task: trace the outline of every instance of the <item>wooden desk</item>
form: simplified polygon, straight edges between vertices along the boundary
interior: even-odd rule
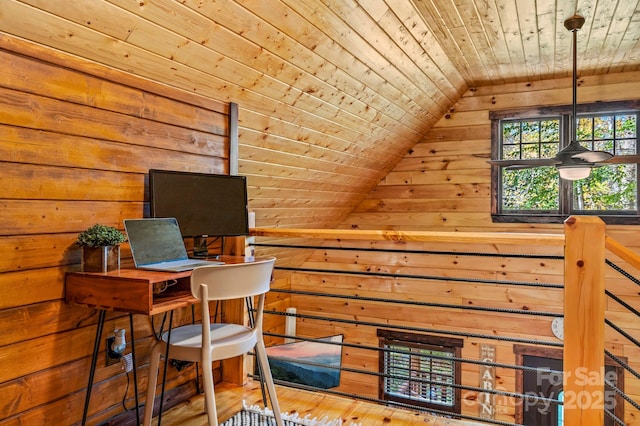
[[[139,419],[139,409],[133,323],[133,314],[153,315],[192,305],[198,301],[190,294],[190,271],[176,273],[149,271],[138,269],[123,268],[119,270],[106,273],[92,272],[68,272],[65,277],[65,298],[68,303],[98,309],[99,315],[83,416],[82,425],[86,424],[86,420],[102,334],[106,311],[116,311],[130,313],[130,329],[137,419]],[[237,358],[223,362],[224,379],[233,383],[242,384],[245,376],[242,359]],[[226,322],[243,323],[245,318],[244,301],[227,301],[225,305]],[[221,256],[220,260],[226,263],[241,263],[253,261],[240,256]],[[154,287],[166,283],[173,283],[161,294],[154,294]]]
[[[92,308],[146,315],[153,315],[193,304],[197,301],[190,293],[190,271],[175,273],[148,271],[137,269],[122,269],[106,273],[80,272],[70,272],[66,274],[65,295],[67,303],[87,306]],[[163,294],[153,294],[154,287],[165,283],[170,283],[175,280],[176,284],[169,287]]]

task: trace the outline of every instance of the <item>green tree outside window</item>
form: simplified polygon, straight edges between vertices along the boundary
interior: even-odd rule
[[[493,209],[494,215],[552,217],[559,219],[574,214],[619,215],[638,218],[638,180],[637,163],[601,165],[593,168],[589,178],[571,182],[561,180],[556,168],[551,166],[509,169],[500,166],[496,194],[497,209]],[[497,134],[499,138],[497,152],[500,159],[539,159],[553,158],[561,148],[569,144],[570,113],[530,118],[500,118]],[[607,151],[616,156],[635,155],[638,151],[637,134],[638,111],[579,114],[576,124],[576,132],[579,143],[590,150]]]

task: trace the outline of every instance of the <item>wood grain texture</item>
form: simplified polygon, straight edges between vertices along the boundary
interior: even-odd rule
[[[148,215],[147,175],[149,168],[228,173],[230,125],[228,104],[199,97],[142,79],[59,55],[17,42],[18,54],[8,50],[4,34],[0,43],[0,58],[7,66],[0,80],[3,113],[0,122],[0,180],[2,184],[0,203],[4,225],[0,234],[0,248],[4,254],[0,263],[0,286],[3,296],[0,306],[1,325],[0,360],[12,368],[3,368],[0,374],[0,393],[8,396],[0,408],[0,423],[73,424],[81,418],[87,375],[89,359],[95,336],[96,316],[94,309],[65,303],[64,275],[79,270],[80,252],[75,242],[77,233],[98,222],[122,229],[122,220]],[[106,421],[123,410],[120,404],[127,380],[119,365],[105,367],[101,357],[96,373],[96,394],[109,394],[107,398],[93,398],[89,414],[94,422]],[[136,335],[126,337],[136,339],[138,368],[144,370],[154,331],[147,320],[136,319]],[[107,285],[99,289],[89,284],[81,301],[86,302],[98,293],[121,301],[132,288],[120,288]],[[135,312],[150,312],[148,283],[143,292],[127,299]],[[116,328],[129,328],[128,317],[121,314],[108,314],[103,337]],[[180,375],[173,371],[168,386],[171,390],[193,379],[193,371]],[[184,309],[177,309],[175,325],[191,319]],[[128,244],[123,244],[123,264],[129,264],[131,255]],[[141,371],[141,393],[147,372]],[[104,354],[104,341],[100,338],[100,353]]]
[[[7,0],[0,2],[0,59],[5,66],[0,77],[0,215],[4,225],[0,231],[0,276],[2,331],[7,336],[0,353],[21,365],[0,384],[0,394],[13,395],[0,411],[3,424],[63,424],[79,419],[83,384],[76,376],[66,388],[57,380],[85,367],[95,321],[92,310],[62,307],[64,273],[77,269],[80,255],[73,243],[76,233],[97,221],[120,227],[123,218],[148,214],[146,171],[151,168],[228,173],[228,102],[239,103],[239,171],[248,177],[250,202],[260,227],[383,229],[393,231],[461,231],[460,240],[485,230],[539,234],[559,233],[558,226],[491,224],[486,205],[489,195],[487,159],[490,151],[489,111],[535,105],[562,105],[570,98],[568,35],[561,21],[576,11],[585,14],[589,23],[580,33],[580,102],[625,99],[638,92],[638,1],[536,1],[535,8],[526,0],[391,0],[341,2],[310,0],[200,2],[196,0],[132,2],[128,0]],[[120,413],[119,394],[127,380],[116,371],[99,367],[100,391],[106,397],[90,409],[96,423]],[[514,262],[503,268],[476,271],[520,280],[553,281],[552,267],[516,267]],[[513,291],[487,293],[487,300],[498,306],[544,306],[544,295]],[[60,334],[60,341],[71,346],[58,361],[26,348],[40,367],[24,363],[12,349],[25,348],[28,340],[49,352],[58,349],[54,338]],[[482,288],[448,288],[439,282],[428,297],[447,301],[438,291],[452,290],[453,297],[467,303],[482,297]],[[638,248],[632,226],[610,229],[617,241]],[[310,253],[265,249],[290,264],[301,264]],[[612,335],[606,346],[638,360],[638,352]],[[150,345],[151,326],[136,320],[142,331],[141,348]],[[629,297],[637,292],[617,277],[610,284]],[[634,322],[612,305],[615,320],[633,328]],[[31,318],[37,326],[25,331],[13,330],[21,319]],[[508,251],[509,243],[484,243],[484,248]],[[127,326],[122,317],[109,317],[109,326]],[[188,373],[169,382],[176,387],[190,378]],[[285,307],[287,300],[274,298],[274,306]],[[287,276],[277,285],[288,286]]]
[[[563,388],[567,403],[564,407],[564,420],[566,425],[573,426],[588,424],[604,424],[604,410],[595,403],[586,402],[588,396],[592,402],[604,397],[604,374],[605,346],[604,332],[605,326],[605,306],[606,302],[604,273],[605,263],[605,226],[603,221],[596,217],[570,218],[564,224],[568,242],[565,248],[565,280],[564,327],[566,331],[564,341],[563,368],[566,373]]]
[[[555,234],[544,235],[536,234],[516,233],[512,234],[498,233],[493,234],[489,233],[436,232],[404,231],[354,230],[336,230],[326,229],[322,230],[306,229],[281,229],[255,228],[249,233],[254,236],[284,237],[291,236],[309,238],[360,240],[420,241],[431,242],[454,242],[458,243],[471,242],[477,243],[490,242],[497,242],[507,244],[545,243],[551,245],[564,245],[564,236]]]
[[[344,202],[336,210],[321,212],[313,219],[318,227],[335,227],[363,197],[437,122],[458,132],[460,123],[472,125],[483,118],[471,111],[467,114],[455,103],[468,91],[499,84],[538,85],[551,78],[567,78],[570,74],[570,36],[561,22],[575,12],[585,15],[588,24],[580,31],[580,80],[623,71],[631,76],[639,67],[636,38],[639,30],[632,20],[638,1],[556,3],[546,0],[530,6],[526,1],[506,0],[477,1],[413,0],[341,3],[318,0],[293,1],[283,0],[268,4],[237,0],[226,4],[162,0],[140,4],[126,0],[100,0],[87,6],[76,0],[60,4],[39,0],[8,0],[3,3],[3,16],[20,18],[0,20],[0,32],[5,38],[15,36],[55,50],[58,59],[63,51],[87,61],[92,70],[103,75],[118,70],[162,84],[176,98],[175,92],[198,94],[198,99],[232,101],[240,104],[240,172],[249,177],[251,201],[260,200],[264,188],[271,185],[286,193],[304,181],[309,195],[296,194],[302,206],[340,179],[347,185],[333,188]],[[135,94],[135,86],[114,96],[108,85],[100,85],[95,78],[70,79],[61,75],[51,79],[28,58],[11,58],[9,68],[26,69],[35,77],[29,80],[35,91],[44,90],[71,99],[90,100],[94,106],[108,110],[127,99],[142,107],[150,101]],[[224,128],[225,123],[187,106],[176,111],[160,107],[161,101],[154,100],[153,119],[178,124],[191,121],[194,129]],[[265,226],[296,225],[300,222],[269,221],[257,210],[258,224]],[[183,168],[194,159],[184,155],[194,145],[181,143],[175,155],[184,156]],[[433,179],[465,181],[462,176],[433,173]],[[478,173],[471,160],[457,163],[459,167]],[[294,147],[303,150],[304,160],[291,157]],[[26,80],[16,79],[8,86],[17,90]],[[569,99],[569,84],[556,96]],[[263,176],[281,178],[265,186]],[[15,48],[24,42],[4,39]],[[136,113],[143,116],[150,110],[143,107]],[[75,113],[65,118],[73,125]],[[525,99],[513,99],[519,106]],[[457,165],[449,158],[450,169]],[[194,141],[202,136],[191,133]],[[441,117],[451,115],[445,123]]]
[[[552,246],[541,240],[543,248],[536,250],[535,240],[519,246],[514,244],[495,245],[483,240],[460,242],[455,240],[456,232],[448,233],[453,239],[447,243],[435,241],[387,241],[384,232],[370,231],[372,237],[382,240],[376,243],[357,239],[361,232],[366,235],[367,231],[344,231],[343,238],[337,238],[333,231],[305,230],[299,236],[315,236],[324,247],[310,254],[302,265],[311,271],[297,271],[291,277],[291,289],[303,291],[269,307],[282,312],[290,305],[298,310],[297,334],[314,338],[341,333],[349,345],[343,349],[343,366],[350,370],[343,373],[339,391],[377,398],[377,378],[366,372],[375,374],[378,370],[376,329],[398,325],[438,334],[455,333],[522,338],[537,341],[555,341],[551,328],[551,319],[557,315],[573,316],[565,334],[572,334],[565,348],[582,368],[582,360],[591,356],[596,334],[582,329],[586,323],[604,332],[604,316],[633,336],[639,335],[635,316],[609,299],[605,310],[603,288],[580,284],[578,294],[565,295],[562,288],[524,287],[510,283],[495,285],[492,280],[529,281],[562,285],[566,275],[580,282],[589,281],[593,274],[566,272],[562,257],[565,243]],[[473,336],[464,337],[463,359],[475,360],[479,357],[479,344],[497,344],[497,362],[517,365],[515,348],[512,343]],[[599,341],[603,347],[593,365],[602,365],[604,348],[628,359],[631,365],[636,365],[634,345],[608,328]],[[599,257],[599,270],[606,277],[607,289],[638,309],[640,300],[634,295],[635,283],[608,270],[605,275],[603,258]],[[578,250],[578,256],[567,256],[593,264],[593,237],[588,233],[566,244],[568,250]],[[498,420],[513,422],[520,413],[515,398],[498,398]],[[497,368],[497,383],[501,390],[517,391],[517,372],[509,368]],[[466,386],[478,387],[479,370],[477,365],[464,363],[462,383]],[[500,253],[511,254],[521,251],[529,254],[538,252],[559,257],[556,259],[500,258]],[[503,312],[473,311],[473,307],[480,308],[549,312],[547,316],[529,316]],[[477,393],[465,390],[464,414],[476,415]],[[622,250],[608,237],[610,247],[631,262],[617,264],[630,271],[637,256]],[[348,248],[404,249],[388,253],[332,250],[333,246]],[[625,380],[625,391],[634,398],[638,391],[635,379],[627,373]],[[637,411],[625,403],[624,417],[627,424],[634,424]],[[268,229],[264,235],[295,236],[296,230]],[[585,391],[584,374],[575,367],[571,377],[581,383],[578,392]],[[473,253],[495,253],[495,258],[474,258]],[[399,274],[428,275],[426,280],[406,278]],[[588,291],[596,287],[595,298],[600,301],[591,305]],[[342,275],[323,273],[323,269],[341,271]],[[574,312],[588,310],[577,321]],[[429,254],[417,255],[410,250],[426,250]],[[600,254],[606,246],[603,233]],[[396,300],[410,304],[383,303]],[[331,317],[332,321],[323,321],[319,317]],[[352,299],[355,293],[364,300]],[[592,413],[598,411],[598,406],[592,406]],[[366,271],[374,276],[359,275]],[[539,347],[530,342],[526,347]],[[585,417],[576,424],[584,424]],[[583,241],[587,234],[590,242]],[[465,278],[478,281],[465,282]],[[350,322],[363,322],[356,326]]]
[[[282,412],[293,414],[298,414],[301,418],[334,420],[341,419],[343,424],[350,424],[375,425],[382,424],[396,426],[402,426],[412,424],[420,424],[432,426],[481,426],[483,423],[450,419],[389,407],[313,392],[289,388],[277,385],[276,389]],[[241,409],[243,400],[249,405],[264,407],[264,403],[259,383],[251,381],[241,387],[223,383],[217,386],[216,405],[220,422],[229,418]],[[163,420],[170,424],[179,424],[185,426],[202,426],[207,424],[206,414],[204,410],[204,397],[197,396],[178,406],[163,415]]]

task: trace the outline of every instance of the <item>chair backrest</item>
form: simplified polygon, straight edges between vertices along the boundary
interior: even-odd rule
[[[194,297],[200,299],[200,284],[208,286],[208,300],[221,300],[234,299],[263,294],[269,291],[275,259],[274,257],[263,257],[251,262],[244,263],[216,265],[198,267],[193,270],[191,276],[191,291]]]

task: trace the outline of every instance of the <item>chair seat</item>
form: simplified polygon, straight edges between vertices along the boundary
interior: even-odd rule
[[[256,332],[248,327],[236,324],[216,323],[210,325],[211,335],[211,350],[212,361],[219,360],[242,355],[248,352],[255,346],[257,339]],[[178,359],[188,361],[198,361],[201,355],[202,341],[202,327],[200,324],[182,326],[171,330],[170,341],[169,356]],[[162,343],[166,344],[170,334],[166,331],[162,336]]]

